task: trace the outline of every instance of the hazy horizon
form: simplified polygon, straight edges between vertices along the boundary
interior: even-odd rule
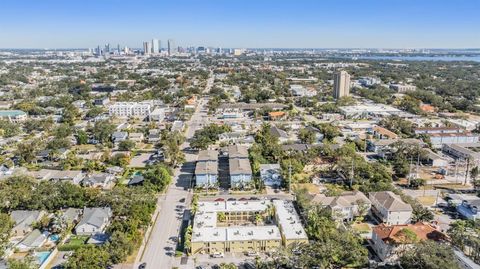
[[[480,48],[480,38],[475,36],[480,20],[476,13],[480,10],[480,2],[464,0],[452,2],[401,0],[384,1],[376,0],[357,1],[347,0],[340,2],[332,0],[321,1],[307,0],[292,1],[276,0],[229,2],[218,0],[203,1],[185,0],[181,2],[144,0],[135,1],[109,0],[96,1],[92,0],[76,1],[47,0],[43,1],[27,0],[22,1],[6,0],[0,4],[0,48],[50,49],[73,48],[92,48],[106,44],[141,48],[142,42],[156,38],[162,41],[162,47],[166,47],[166,40],[174,39],[177,46],[200,46],[234,48],[288,48],[323,49],[350,48],[357,49],[374,48],[397,49],[455,49]]]

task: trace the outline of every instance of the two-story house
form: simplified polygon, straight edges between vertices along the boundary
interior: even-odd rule
[[[33,230],[32,225],[36,222],[40,221],[42,217],[46,215],[46,211],[34,211],[20,210],[16,210],[11,212],[10,216],[14,223],[14,226],[12,230],[12,237],[23,237],[28,234]]]
[[[252,171],[249,159],[248,158],[248,148],[244,146],[238,145],[233,145],[228,147],[229,165],[230,182],[232,187],[237,188],[244,188],[250,185],[252,181]]]
[[[198,155],[195,170],[195,174],[196,186],[211,187],[217,184],[218,180],[218,151],[212,150],[201,150]]]
[[[384,223],[389,225],[400,224],[407,224],[411,222],[411,219],[413,210],[411,206],[403,201],[399,196],[390,191],[384,191],[380,192],[373,192],[369,193],[369,198],[371,202],[372,206],[372,214]]]
[[[420,222],[415,224],[409,224],[391,225],[380,224],[372,229],[372,233],[371,246],[375,252],[382,261],[393,262],[397,261],[400,254],[412,247],[414,243],[424,240],[429,240],[442,241],[447,239],[448,237],[430,224]]]
[[[356,217],[360,216],[364,216],[369,213],[371,206],[371,202],[363,193],[359,191],[353,192],[345,192],[338,196],[334,196],[328,197],[322,194],[315,195],[312,200],[312,203],[321,205],[328,208],[332,213],[332,215],[335,219],[340,220],[352,221]]]
[[[75,233],[78,235],[93,235],[99,233],[103,233],[105,229],[108,225],[112,216],[112,211],[108,206],[103,208],[84,208],[83,215],[81,219],[75,228]]]

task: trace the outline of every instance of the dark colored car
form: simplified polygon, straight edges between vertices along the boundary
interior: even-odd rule
[[[145,262],[141,264],[140,264],[138,268],[139,269],[145,269],[147,264]]]

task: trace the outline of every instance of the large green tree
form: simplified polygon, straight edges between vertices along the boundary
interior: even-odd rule
[[[431,240],[427,240],[416,244],[410,249],[409,249],[400,256],[400,263],[403,269],[460,269],[460,267],[456,260],[452,249],[449,245],[445,244],[441,244]]]
[[[8,214],[2,213],[0,213],[0,256],[1,258],[5,254],[5,250],[9,241],[10,233],[14,223],[13,221]]]
[[[104,269],[111,264],[110,261],[110,255],[108,251],[104,248],[91,245],[87,245],[80,248],[70,257],[65,265],[65,269]]]

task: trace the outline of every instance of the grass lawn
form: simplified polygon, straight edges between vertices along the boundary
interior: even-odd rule
[[[364,223],[354,223],[353,225],[352,223],[352,228],[356,231],[360,233],[367,233],[371,231],[371,230],[368,224]]]
[[[66,243],[62,245],[62,247],[67,248],[72,248],[70,247],[76,248],[74,247],[79,247],[85,244],[89,237],[90,236],[84,236],[72,235],[66,242]]]
[[[435,204],[436,198],[437,197],[431,196],[420,196],[416,198],[418,202],[425,206],[433,206]]]
[[[97,149],[96,148],[95,145],[87,144],[83,145],[77,145],[73,147],[75,149],[81,152],[83,151],[85,152],[89,151],[93,151]]]
[[[312,183],[295,183],[291,185],[293,190],[299,189],[306,188],[309,193],[316,194],[320,193],[319,187],[316,185]]]

